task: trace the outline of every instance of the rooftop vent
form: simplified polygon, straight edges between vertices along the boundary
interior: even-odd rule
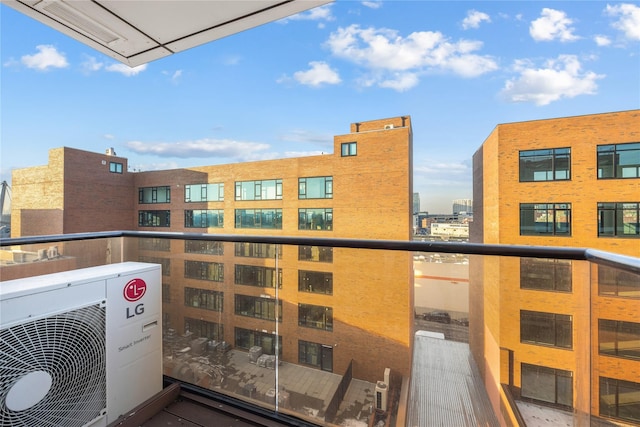
[[[394,125],[392,124],[386,124],[384,127],[385,130],[393,129],[394,127]]]
[[[116,153],[113,147],[111,147],[106,150],[106,155],[112,156],[116,156]]]

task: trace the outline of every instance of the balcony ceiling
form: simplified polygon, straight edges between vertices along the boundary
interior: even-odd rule
[[[328,3],[333,0],[1,0],[7,5],[123,63],[133,67],[279,19]]]

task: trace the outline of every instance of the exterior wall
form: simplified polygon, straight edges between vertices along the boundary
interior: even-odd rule
[[[470,238],[474,242],[522,245],[588,247],[636,257],[640,257],[640,240],[636,238],[598,238],[597,207],[598,202],[640,202],[640,179],[597,179],[597,145],[640,142],[640,110],[629,111],[498,125],[474,156],[474,199],[478,200],[477,193],[482,194],[482,205],[477,207]],[[483,354],[478,353],[482,348],[471,339],[471,346],[476,358],[485,360],[485,381],[490,392],[496,383],[509,384],[517,391],[521,385],[521,363],[527,363],[571,371],[573,375],[573,400],[574,417],[577,422],[587,424],[589,414],[599,416],[599,375],[640,382],[640,361],[598,355],[598,319],[602,318],[637,322],[640,303],[637,299],[598,296],[597,271],[586,262],[572,262],[572,293],[520,289],[520,259],[502,259],[496,267],[496,261],[475,257],[470,260],[470,270],[484,272],[471,276],[471,289],[479,288],[483,304],[485,333]],[[520,310],[572,315],[572,349],[566,349],[522,343],[520,336]],[[571,147],[571,179],[563,181],[519,182],[519,151],[528,150]],[[571,234],[567,236],[520,236],[520,203],[571,203]],[[489,360],[491,342],[500,347],[501,353],[498,359]],[[495,320],[495,313],[499,313],[499,321]]]
[[[350,134],[334,136],[334,154],[306,157],[149,172],[127,173],[126,159],[66,148],[53,150],[57,160],[47,167],[57,173],[59,186],[64,188],[64,201],[57,200],[55,206],[62,212],[63,232],[98,231],[118,229],[223,234],[407,240],[411,239],[412,177],[412,135],[410,117],[399,117],[352,124]],[[334,249],[333,263],[298,261],[298,247],[284,247],[282,258],[276,261],[282,270],[282,286],[277,295],[283,302],[283,321],[277,325],[277,333],[282,337],[283,360],[298,363],[298,339],[322,344],[333,348],[333,372],[342,374],[354,358],[354,377],[374,382],[381,379],[387,366],[405,375],[409,375],[413,330],[413,275],[411,254],[392,251],[375,251]],[[139,248],[134,241],[125,248],[126,258],[135,260],[169,259],[170,268],[162,278],[169,290],[163,310],[170,322],[168,326],[181,334],[185,332],[185,317],[224,324],[224,339],[233,345],[235,327],[274,334],[276,330],[274,322],[234,314],[236,294],[267,298],[276,298],[276,289],[234,284],[235,264],[276,267],[275,259],[235,257],[233,244],[225,244],[223,255],[186,254],[183,240],[174,240],[167,252]],[[235,201],[235,181],[282,179],[283,195],[281,200]],[[235,209],[282,209],[282,229],[235,228]],[[331,307],[333,311],[333,331],[298,326],[298,304],[310,304]],[[222,313],[185,305],[184,286],[224,292],[224,305]],[[333,197],[329,199],[298,199],[298,177],[333,176]],[[298,270],[324,271],[333,273],[333,293],[328,295],[298,291]],[[333,225],[331,230],[298,230],[298,208],[333,208]],[[185,278],[185,260],[224,263],[224,280],[219,282]],[[185,184],[224,183],[224,201],[185,203]],[[224,211],[224,226],[219,228],[185,228],[185,210],[220,209]],[[138,227],[138,213],[145,210],[170,210],[170,227]],[[138,200],[138,188],[170,186],[171,202],[142,204]],[[341,157],[341,145],[345,142],[357,142],[357,155]],[[108,162],[114,159],[124,164],[123,174],[109,173]],[[29,178],[38,189],[44,185],[42,175]],[[29,207],[44,207],[49,201],[35,198]],[[109,250],[101,246],[94,255],[103,260]],[[34,168],[17,172],[27,178]],[[101,169],[103,159],[107,162],[106,172]]]

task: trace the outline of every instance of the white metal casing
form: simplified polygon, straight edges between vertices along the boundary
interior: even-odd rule
[[[106,426],[138,405],[162,390],[161,266],[154,264],[127,262],[21,279],[0,282],[0,331],[28,322],[43,319],[83,307],[98,304],[105,306],[106,315],[105,328],[106,370],[106,411],[85,425]],[[2,415],[0,410],[0,424]]]

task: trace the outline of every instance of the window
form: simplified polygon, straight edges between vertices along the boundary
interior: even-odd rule
[[[123,172],[123,164],[118,162],[110,162],[109,165],[109,171],[112,173],[117,173],[122,174]]]
[[[170,252],[170,239],[152,238],[138,238],[138,248],[141,250],[146,250],[159,251]]]
[[[333,259],[333,247],[309,246],[302,245],[298,247],[298,259],[301,261],[308,261],[321,262],[332,263]]]
[[[520,258],[520,287],[526,289],[571,292],[572,288],[572,279],[571,260],[550,259]]]
[[[629,203],[598,203],[598,237],[640,237],[640,203],[634,202]]]
[[[325,209],[299,209],[299,230],[332,230],[333,212],[333,208],[327,208]]]
[[[324,345],[317,343],[300,340],[298,342],[299,355],[298,358],[298,363],[301,364],[310,365],[322,369],[322,370],[332,372],[333,362],[333,347],[329,345]]]
[[[213,183],[211,184],[195,184],[185,185],[185,202],[189,203],[192,202],[224,201],[224,183]]]
[[[170,285],[166,283],[162,283],[162,302],[165,303],[170,303],[171,301]]]
[[[242,200],[278,200],[282,199],[282,179],[275,179],[271,180],[251,181],[239,181],[235,183],[235,200],[239,201]]]
[[[561,180],[570,180],[570,175],[571,153],[571,148],[558,148],[552,149],[521,151],[519,155],[520,161],[520,182],[548,181]]]
[[[224,226],[224,211],[220,209],[220,210],[184,210],[185,228],[206,228],[211,227],[220,228]]]
[[[237,264],[235,267],[235,284],[260,287],[266,287],[275,288],[276,280],[276,272],[275,268],[258,266],[242,265]],[[279,288],[282,288],[282,270],[278,268],[277,279]]]
[[[195,337],[205,337],[219,342],[224,340],[224,325],[217,323],[204,320],[186,317],[184,318],[185,324],[185,332],[192,332]]]
[[[213,255],[224,255],[224,243],[222,242],[209,241],[191,240],[185,240],[185,253],[193,253]]]
[[[635,423],[640,422],[640,383],[621,380],[604,377],[600,377],[600,416],[617,418]]]
[[[145,227],[170,227],[170,210],[160,210],[158,211],[139,211],[138,226]]]
[[[548,235],[571,236],[571,203],[561,203],[559,204],[520,204],[520,235]]]
[[[628,298],[640,298],[640,275],[618,269],[612,267],[608,267],[603,265],[598,265],[598,287],[600,295],[621,297]]]
[[[304,292],[319,293],[332,295],[333,281],[332,273],[326,272],[305,271],[301,270],[299,273],[299,283],[298,287],[299,291]]]
[[[137,259],[141,262],[157,264],[161,264],[162,276],[170,276],[171,272],[170,263],[170,259],[166,258],[152,257],[141,256]]]
[[[162,186],[160,187],[147,187],[139,188],[139,204],[165,203],[169,203],[171,201],[170,196],[170,186]]]
[[[276,315],[276,300],[274,299],[236,294],[235,297],[235,314],[267,320],[275,321]],[[282,301],[278,300],[278,321],[282,323]]]
[[[282,229],[282,209],[235,209],[235,228],[252,228],[275,229]]]
[[[319,177],[299,178],[299,199],[330,199],[333,195],[333,179],[330,177]]]
[[[636,178],[640,177],[640,143],[627,143],[623,144],[602,145],[597,147],[597,157],[598,179],[615,178]]]
[[[572,316],[567,315],[520,310],[520,337],[522,343],[526,343],[540,345],[548,345],[563,348],[572,348]]]
[[[602,319],[598,319],[599,331],[598,329],[599,343],[599,350],[600,354],[614,356],[631,359],[640,359],[640,323]]]
[[[538,401],[562,405],[569,407],[573,407],[573,395],[572,372],[568,371],[530,364],[521,363],[521,397],[526,398],[533,399]]]
[[[276,338],[279,344],[279,349],[278,353],[281,357],[283,349],[282,337],[266,332],[252,330],[235,327],[235,347],[248,350],[255,346],[261,346],[264,354],[275,355],[276,343]]]
[[[299,326],[301,326],[329,331],[333,331],[333,311],[331,307],[320,306],[305,304],[298,304],[298,320]]]
[[[356,142],[351,142],[347,143],[342,143],[341,146],[341,155],[342,157],[351,156],[356,156],[357,154],[357,146]]]
[[[188,287],[184,287],[184,302],[185,306],[192,307],[221,312],[223,311],[224,293],[222,292]]]
[[[224,264],[220,263],[199,261],[185,260],[184,269],[185,267],[184,276],[185,278],[189,278],[219,282],[224,282]]]
[[[277,253],[278,258],[282,259],[282,245],[257,243],[239,242],[235,242],[235,256],[240,257],[265,258],[275,258]]]

